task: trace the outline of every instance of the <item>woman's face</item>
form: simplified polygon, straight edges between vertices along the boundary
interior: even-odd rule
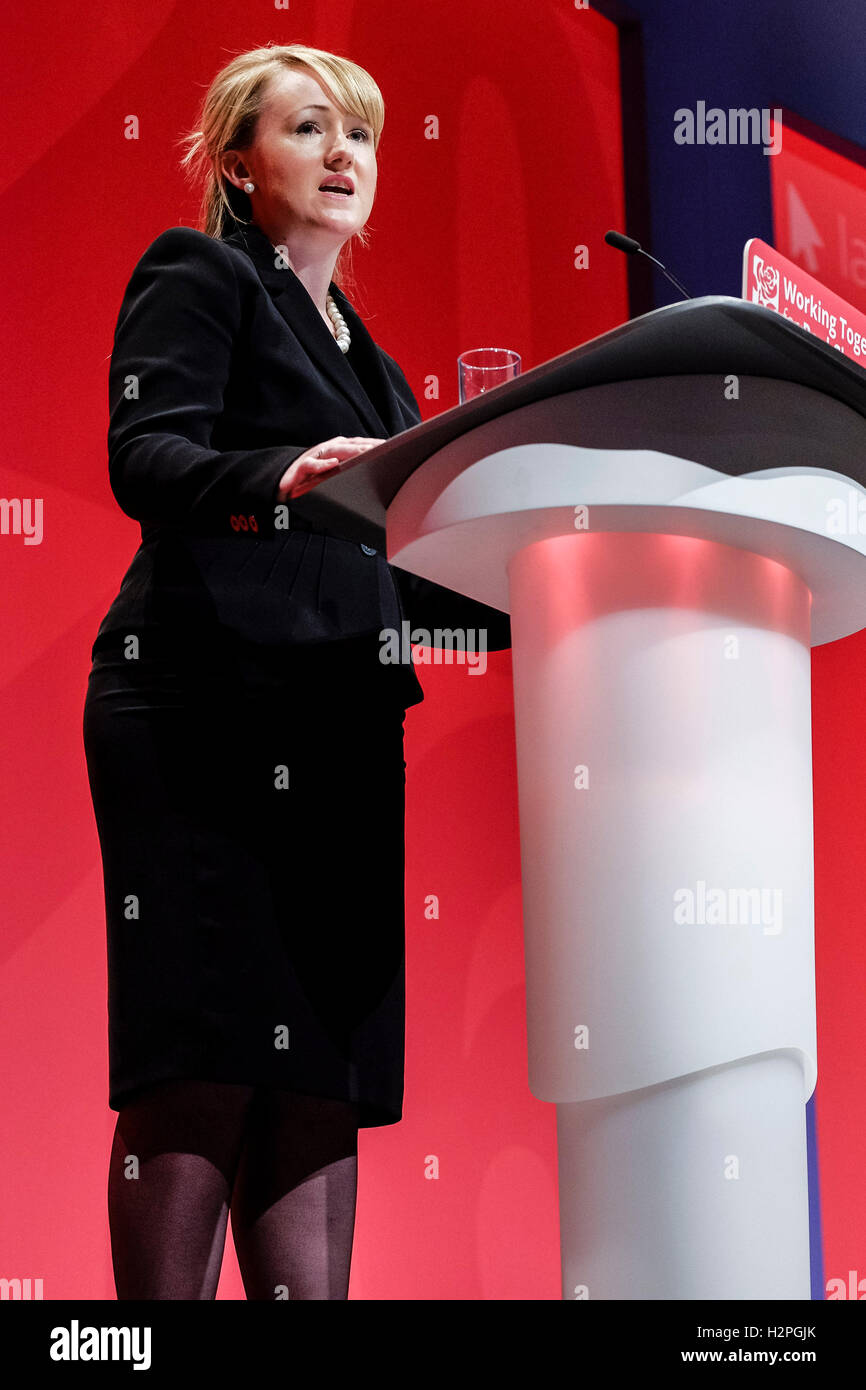
[[[305,72],[285,69],[271,79],[265,106],[258,121],[255,142],[241,157],[257,190],[251,195],[253,219],[265,229],[281,229],[287,237],[302,234],[318,242],[342,243],[363,228],[371,212],[376,189],[377,168],[372,129],[362,118],[342,112],[315,77]],[[327,193],[321,187],[336,175],[352,182],[351,193]],[[233,168],[232,175],[242,187],[244,181]]]

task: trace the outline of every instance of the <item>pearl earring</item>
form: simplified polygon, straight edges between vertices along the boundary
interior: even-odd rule
[[[251,194],[254,191],[255,187],[254,183],[250,182],[246,182],[244,186],[244,190],[247,194]]]

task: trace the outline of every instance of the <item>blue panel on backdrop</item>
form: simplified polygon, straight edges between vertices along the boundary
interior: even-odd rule
[[[815,1105],[818,1086],[807,1104],[807,1142],[809,1198],[810,1264],[811,1290],[811,1298],[823,1300],[825,1297],[825,1285],[820,1200],[818,1160],[817,1125]]]

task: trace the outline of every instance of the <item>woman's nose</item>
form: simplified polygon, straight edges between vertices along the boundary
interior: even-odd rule
[[[335,137],[328,155],[332,158],[338,155],[342,156],[348,153],[351,154],[351,144],[345,135],[339,135]]]

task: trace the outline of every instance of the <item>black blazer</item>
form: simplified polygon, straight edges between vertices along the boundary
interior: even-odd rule
[[[293,460],[312,446],[335,435],[388,438],[421,421],[419,406],[398,363],[376,344],[350,302],[333,282],[329,288],[352,333],[349,353],[343,355],[305,287],[256,225],[241,225],[222,241],[186,227],[172,227],[152,241],[132,273],[119,310],[109,375],[108,475],[121,510],[141,523],[142,541],[97,635],[156,627],[201,637],[219,630],[259,644],[318,643],[373,636],[407,618],[413,627],[485,628],[488,651],[511,646],[508,615],[389,564],[382,554],[313,526],[304,517],[304,497],[281,503],[277,483]],[[403,675],[406,705],[424,698],[413,667]]]

